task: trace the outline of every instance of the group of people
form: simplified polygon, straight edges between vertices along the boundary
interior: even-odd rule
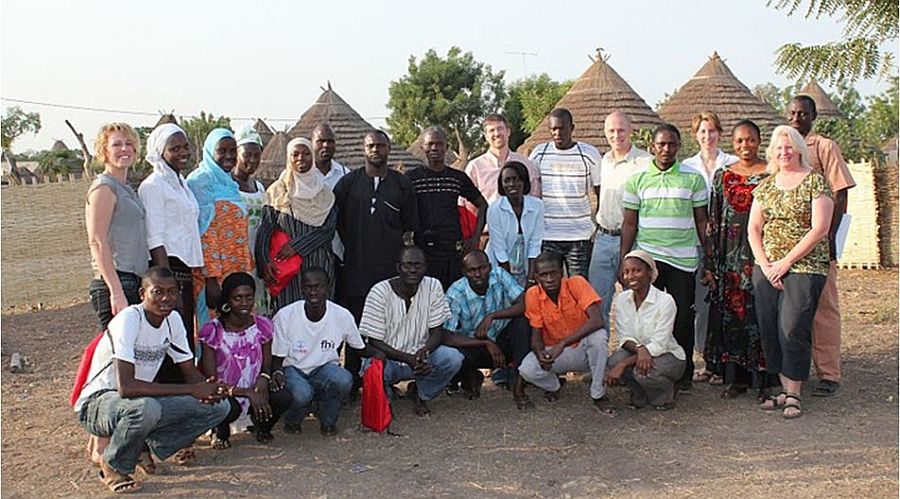
[[[817,112],[812,98],[798,95],[790,104],[790,125],[773,130],[765,160],[758,156],[763,137],[753,121],[740,121],[732,131],[735,157],[717,148],[722,126],[714,112],[698,113],[692,127],[702,151],[679,163],[680,131],[667,123],[653,131],[652,154],[631,144],[632,126],[628,115],[618,110],[605,118],[606,154],[576,139],[574,119],[568,109],[553,109],[548,120],[553,141],[536,146],[528,158],[509,150],[507,120],[493,113],[482,121],[488,150],[460,171],[446,165],[447,134],[437,126],[422,131],[425,166],[402,172],[387,167],[392,142],[386,133],[374,129],[364,136],[365,167],[352,171],[335,161],[335,134],[326,123],[287,143],[285,169],[267,189],[254,178],[263,146],[254,130],[215,129],[206,137],[199,166],[185,178],[191,151],[186,133],[174,123],[157,126],[146,140],[146,159],[154,169],[135,192],[127,182],[128,169],[136,162],[141,143],[132,127],[118,122],[102,127],[94,147],[105,168],[89,189],[86,217],[95,277],[89,291],[103,334],[75,408],[88,433],[105,484],[118,493],[140,489],[132,475],[137,465],[152,473],[155,459],[192,460],[194,438],[209,431],[213,448],[229,448],[232,429],[249,428],[259,442],[270,442],[275,422],[283,417],[285,433],[300,433],[306,416],[314,412],[324,435],[335,435],[342,404],[355,399],[365,372],[380,358],[385,395],[397,398],[401,380],[417,415],[429,414],[429,402],[443,393],[478,399],[487,368],[496,384],[507,386],[518,409],[535,407],[525,388],[534,385],[549,403],[559,399],[566,372],[590,373],[589,396],[601,415],[617,415],[607,389],[625,385],[631,408],[672,409],[677,394],[698,381],[726,384],[722,397],[735,397],[756,386],[762,407],[792,419],[802,415],[800,392],[814,358],[821,380],[813,394],[834,395],[840,383],[840,318],[835,287],[835,234],[853,181],[835,143],[810,131]],[[693,349],[704,355],[706,369],[694,372]],[[609,352],[610,331],[615,330],[618,347]]]

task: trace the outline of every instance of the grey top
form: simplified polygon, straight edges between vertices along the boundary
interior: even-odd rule
[[[132,187],[107,174],[100,174],[89,188],[89,193],[101,185],[108,186],[116,196],[116,200],[108,232],[108,239],[110,244],[114,266],[117,271],[133,273],[142,276],[148,268],[148,262],[150,257],[147,242],[145,224],[145,210],[138,196]],[[95,275],[99,275],[98,264],[93,257],[91,262]]]

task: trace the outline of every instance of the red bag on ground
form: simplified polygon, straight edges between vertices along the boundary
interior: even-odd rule
[[[290,236],[285,232],[276,227],[270,239],[269,260],[275,267],[275,283],[267,285],[268,290],[272,296],[277,296],[290,282],[300,271],[303,259],[298,253],[286,260],[276,261],[275,258],[282,246],[291,240]]]
[[[95,350],[100,341],[104,336],[104,332],[101,332],[91,341],[85,349],[76,372],[76,376],[74,382],[69,402],[70,406],[74,407],[82,391],[83,387],[87,384],[87,380],[90,370]]]
[[[392,420],[392,415],[389,401],[385,391],[384,381],[384,364],[381,359],[375,358],[363,375],[362,384],[361,422],[363,426],[379,433],[384,432],[389,426]]]
[[[464,206],[458,206],[459,218],[462,235],[462,239],[470,239],[474,234],[477,224],[477,215],[475,214]]]

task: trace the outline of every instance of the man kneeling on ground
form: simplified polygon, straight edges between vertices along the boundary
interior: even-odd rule
[[[286,387],[293,397],[293,401],[285,416],[285,432],[290,433],[300,433],[302,420],[309,414],[313,400],[317,402],[317,414],[322,434],[332,436],[337,434],[337,423],[342,402],[348,395],[353,385],[353,378],[350,372],[339,365],[339,349],[343,343],[363,357],[368,354],[352,315],[348,310],[327,299],[329,292],[329,277],[326,271],[319,267],[310,267],[301,273],[301,291],[304,299],[282,308],[273,319],[275,330],[272,351],[275,380],[283,374]]]
[[[492,268],[485,252],[474,249],[463,258],[463,266],[465,277],[453,283],[448,290],[447,295],[451,316],[445,324],[444,343],[457,348],[465,357],[460,373],[464,393],[469,399],[478,398],[484,377],[477,368],[504,368],[509,366],[514,367],[513,396],[519,410],[533,407],[524,392],[524,383],[516,370],[530,350],[530,329],[523,315],[525,311],[523,289],[511,274],[502,268]]]
[[[603,382],[607,353],[608,334],[603,323],[600,298],[587,281],[580,275],[563,279],[563,256],[553,251],[544,251],[536,259],[535,267],[539,286],[529,288],[525,296],[525,314],[532,328],[531,341],[532,350],[524,359],[519,369],[522,378],[545,391],[545,398],[551,402],[558,401],[561,383],[557,375],[569,372],[591,372],[590,395],[602,415],[614,416],[615,412],[606,394]]]
[[[638,249],[627,254],[623,262],[623,280],[629,289],[619,294],[614,301],[616,328],[621,348],[609,358],[605,384],[618,385],[622,379],[631,392],[629,407],[638,408],[650,405],[659,410],[667,410],[673,407],[676,382],[682,377],[686,364],[684,351],[672,335],[677,311],[674,299],[668,294],[651,285],[658,273],[654,259],[650,254]]]
[[[128,307],[114,317],[94,353],[87,381],[75,405],[81,425],[94,436],[111,437],[100,462],[102,481],[115,493],[137,492],[141,487],[131,476],[140,462],[148,472],[153,456],[162,461],[192,443],[197,437],[215,427],[228,415],[231,406],[223,400],[231,388],[212,378],[207,379],[195,368],[182,320],[175,308],[180,293],[174,276],[168,268],[153,267],[145,274],[139,292],[142,302]],[[166,355],[171,357],[187,381],[183,384],[160,384],[153,381]]]
[[[391,386],[403,380],[414,379],[407,387],[407,397],[413,401],[416,414],[423,417],[430,412],[426,402],[438,396],[458,372],[463,362],[463,354],[454,348],[441,345],[443,330],[442,326],[450,315],[440,280],[425,276],[427,268],[424,252],[419,247],[412,246],[401,249],[397,266],[398,276],[378,282],[372,288],[367,296],[359,328],[361,333],[369,339],[369,346],[382,352],[387,358],[384,368],[384,385],[389,397],[392,392]],[[372,364],[368,360],[363,367],[364,372]]]

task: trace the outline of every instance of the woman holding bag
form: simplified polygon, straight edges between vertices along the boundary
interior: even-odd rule
[[[334,195],[325,183],[323,175],[313,165],[312,145],[309,140],[299,137],[290,141],[286,147],[287,157],[285,168],[276,181],[267,189],[267,201],[257,234],[256,253],[258,264],[258,274],[268,283],[273,295],[270,312],[274,314],[283,307],[301,299],[300,273],[301,268],[320,267],[326,270],[329,276],[334,276],[334,257],[331,244],[337,221],[337,211],[334,206]],[[291,258],[295,260],[298,255],[302,260],[302,267],[292,269],[289,275],[286,269]],[[328,289],[334,289],[332,278]]]

